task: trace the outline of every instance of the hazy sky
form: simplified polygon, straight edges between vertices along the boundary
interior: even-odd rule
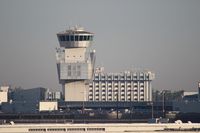
[[[0,0],[0,84],[6,83],[15,86],[21,86],[24,88],[31,88],[40,86],[59,90],[61,86],[59,85],[57,75],[55,52],[55,48],[59,46],[56,35],[56,33],[66,30],[70,26],[79,25],[83,26],[87,30],[95,33],[94,43],[93,48],[96,48],[97,59],[96,66],[104,66],[107,72],[118,72],[131,69],[139,68],[152,70],[156,74],[156,78],[153,82],[153,88],[162,90],[164,89],[179,90],[181,89],[194,91],[197,90],[197,82],[200,81],[200,0],[97,0],[7,0]]]

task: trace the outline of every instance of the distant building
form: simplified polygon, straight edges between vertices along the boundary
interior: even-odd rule
[[[159,102],[157,101],[162,102],[164,101],[165,102],[179,101],[182,101],[184,96],[184,91],[182,90],[178,91],[164,90],[161,91],[155,90],[153,92],[153,101],[155,102]]]
[[[45,111],[54,111],[58,110],[58,102],[47,101],[43,101],[39,103],[39,110],[40,112]]]
[[[8,102],[8,96],[9,88],[11,87],[7,86],[1,86],[0,89],[0,106],[2,102]]]
[[[11,113],[37,113],[39,108],[39,102],[45,100],[45,96],[46,90],[45,88],[37,87],[39,88],[25,89],[15,89],[10,92],[11,94],[10,98],[11,98],[10,102],[4,103],[2,105],[2,112]]]
[[[184,91],[183,97],[183,101],[198,101],[198,92],[188,92]]]
[[[44,100],[45,100],[45,96],[46,90],[45,88],[37,87],[39,88],[25,89],[14,89],[11,93],[11,97],[12,101],[25,101],[38,102]]]
[[[2,102],[8,102],[8,92],[6,92],[0,91],[0,106]]]
[[[184,91],[183,95],[185,98],[185,96],[198,95],[198,92],[193,92],[189,91],[191,92],[187,91]]]
[[[51,101],[57,101],[62,99],[62,95],[61,92],[56,91],[58,92],[53,92],[49,91],[47,92],[46,93],[46,100]]]
[[[89,88],[87,96],[89,101],[152,101],[152,86],[151,82],[154,78],[154,74],[150,71],[129,71],[118,73],[105,73],[102,68],[97,68],[94,77],[93,81],[89,83]]]
[[[0,91],[3,92],[8,92],[10,88],[10,86],[6,85],[2,85],[4,86],[0,86]]]
[[[2,110],[1,111],[5,113],[37,113],[38,111],[38,106],[39,102],[36,102],[32,101],[34,102],[26,101],[23,102],[21,101],[16,102],[14,101],[12,102],[2,103],[2,108],[1,108]]]
[[[179,102],[175,101],[171,103],[173,104],[172,108],[173,106],[173,111],[178,111],[184,113],[200,113],[200,102],[194,101],[181,101]]]

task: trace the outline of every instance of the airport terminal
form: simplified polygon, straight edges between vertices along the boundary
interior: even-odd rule
[[[57,34],[59,46],[56,50],[56,62],[59,82],[62,86],[62,91],[56,92],[51,91],[47,88],[42,87],[27,89],[17,88],[13,88],[8,85],[2,85],[0,89],[0,104],[1,114],[0,119],[7,118],[36,118],[41,119],[45,116],[47,119],[68,118],[86,119],[105,118],[128,119],[147,120],[148,118],[161,117],[167,117],[175,119],[175,116],[179,113],[196,114],[200,114],[200,104],[199,100],[200,96],[200,83],[197,92],[181,92],[175,93],[165,90],[158,92],[153,92],[153,88],[152,83],[155,78],[155,73],[149,70],[135,70],[132,68],[129,70],[121,72],[105,72],[104,67],[96,67],[95,64],[96,57],[95,50],[91,48],[94,40],[94,33],[84,30],[84,28],[75,26]],[[50,116],[44,114],[51,114]]]

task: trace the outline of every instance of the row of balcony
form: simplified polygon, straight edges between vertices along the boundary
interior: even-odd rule
[[[117,88],[119,87],[111,88],[112,87],[106,88],[97,88],[99,87],[94,88],[90,87],[89,90],[90,91],[94,91],[92,90],[97,91],[101,91],[99,90],[104,91],[117,91],[115,90],[119,91],[117,90],[122,91],[126,91],[124,90],[129,91],[139,91],[137,90],[141,91],[144,91],[144,88],[143,87],[137,88],[138,87],[130,88],[131,87],[127,88]]]
[[[149,75],[150,74],[137,74],[133,75],[135,74],[131,75],[107,75],[95,74],[94,79],[97,80],[150,80]]]
[[[138,93],[134,93],[134,94],[126,94],[127,95],[126,96],[130,97],[129,96],[131,97],[133,95],[135,97],[139,97],[137,96],[142,97],[144,97],[144,93],[140,93],[138,96]],[[101,96],[107,96],[105,95],[110,96],[117,96],[118,94],[119,93],[111,93],[105,94],[107,93],[101,93]],[[125,93],[122,93],[118,95],[120,96],[118,97],[125,96],[125,94]],[[94,96],[100,96],[100,93],[95,93]],[[92,92],[91,94],[90,92],[89,96],[93,96]]]
[[[115,92],[115,91],[119,92],[117,91],[122,92],[126,92],[124,91],[129,92],[139,92],[137,91],[141,92],[144,92],[144,88],[139,88],[141,89],[135,88],[131,90],[131,89],[120,88],[116,88],[112,89],[113,88],[104,89],[106,88],[102,89],[96,88],[94,89],[89,89],[89,92],[94,92],[92,91],[98,92],[102,91],[103,92]]]
[[[125,86],[129,87],[134,86],[144,86],[144,82],[131,82],[133,83],[129,82],[94,82],[94,86],[100,87],[99,86],[105,87],[108,86],[108,87],[117,86],[125,87]],[[90,83],[89,86],[92,87],[93,85],[93,83]]]
[[[115,86],[114,87],[108,86],[109,87],[100,86],[102,87],[96,86],[95,85],[94,89],[103,89],[101,90],[106,89],[113,89],[111,88],[117,89],[121,89],[121,90],[125,89],[125,88],[129,90],[130,89],[132,88],[131,86],[123,87],[125,86],[119,86],[121,87]],[[133,86],[133,88],[134,89],[138,89],[138,87],[141,89],[144,89],[144,86],[137,86]],[[90,86],[89,89],[93,89],[94,88]]]
[[[93,93],[97,94],[101,94],[99,93],[104,94],[114,93],[115,95],[115,93],[120,94],[128,94],[126,95],[133,94],[139,94],[137,93],[141,94],[144,94],[144,90],[139,90],[141,91],[136,90],[132,91],[123,91],[125,90],[120,91],[116,90],[112,91],[112,90],[107,91],[103,90],[104,91],[95,90],[97,91],[89,91],[89,94],[93,94]],[[132,93],[131,94],[131,92],[132,92]]]

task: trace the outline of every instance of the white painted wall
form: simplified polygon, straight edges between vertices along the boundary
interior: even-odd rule
[[[0,89],[0,91],[8,92],[9,88],[9,86],[1,86]]]
[[[39,103],[39,111],[53,111],[58,110],[58,103],[57,102],[43,101]]]
[[[65,86],[65,101],[84,101],[88,100],[86,98],[86,94],[89,93],[85,91],[87,91],[87,85],[85,85],[85,81],[83,80],[81,81],[74,81],[70,83],[66,83]]]
[[[0,104],[3,102],[8,102],[8,92],[3,91],[1,92],[0,93]]]
[[[65,49],[65,62],[69,63],[80,62],[84,62],[86,60],[85,57],[86,48],[71,48],[69,49]]]

